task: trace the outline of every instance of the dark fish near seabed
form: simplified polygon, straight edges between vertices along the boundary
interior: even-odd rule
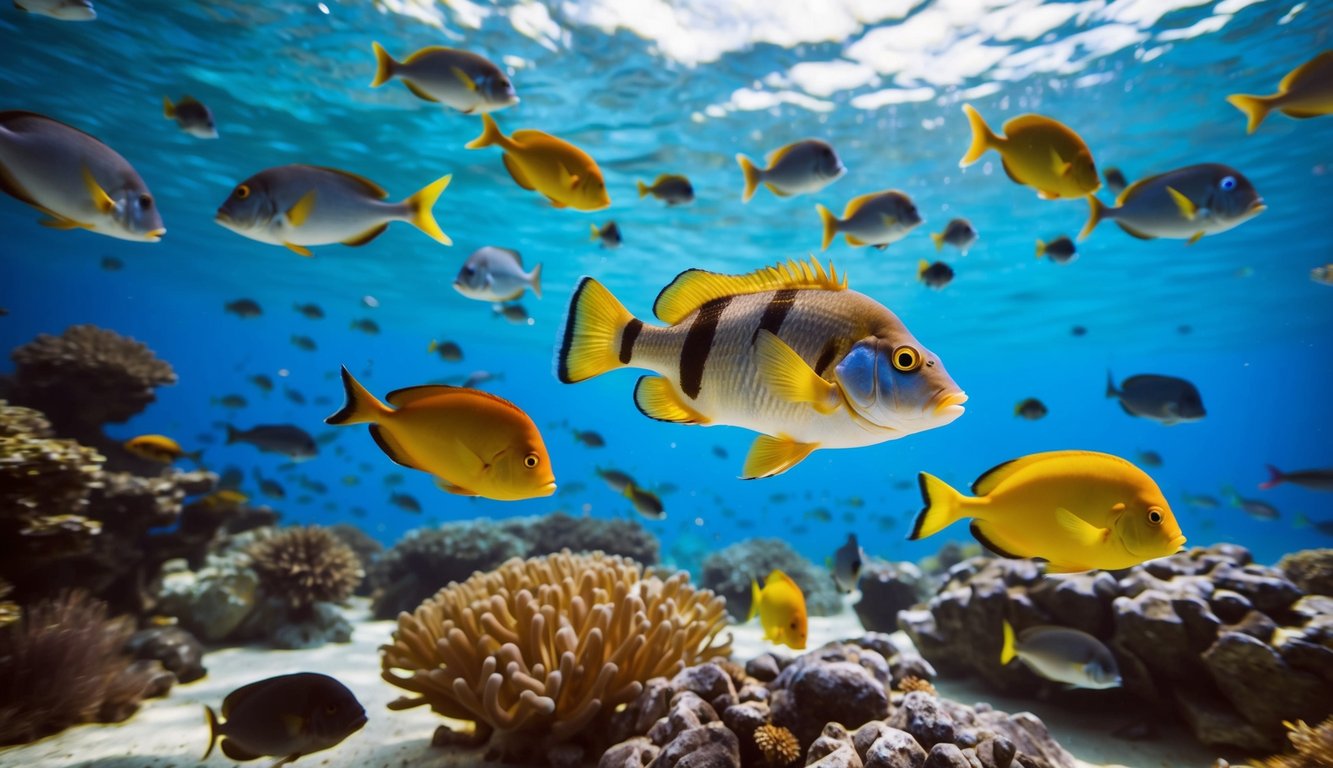
[[[262,314],[262,310],[259,304],[253,300],[247,298],[243,298],[226,303],[224,306],[225,311],[236,315],[242,318],[256,317]]]
[[[1268,489],[1285,482],[1294,484],[1311,490],[1333,492],[1333,468],[1325,469],[1310,469],[1291,472],[1284,472],[1272,465],[1266,465],[1270,476],[1268,480],[1259,484],[1259,489]]]
[[[613,469],[606,469],[596,468],[596,474],[604,480],[610,488],[618,493],[623,493],[625,489],[634,483],[633,478],[626,473]]]
[[[226,444],[249,443],[264,452],[280,454],[298,461],[316,456],[318,452],[316,443],[309,433],[293,425],[283,424],[281,425],[260,425],[247,430],[238,430],[228,424]]]
[[[420,513],[422,508],[418,500],[414,497],[405,493],[392,493],[389,500],[391,504],[405,511],[412,513]]]
[[[334,747],[367,723],[364,709],[350,690],[334,678],[314,673],[297,673],[269,678],[239,688],[225,698],[221,707],[222,721],[210,706],[205,708],[210,730],[210,740],[204,759],[208,758],[216,743],[231,760],[245,761],[267,756],[283,758],[276,765],[292,762],[302,756]]]
[[[1027,398],[1017,404],[1014,410],[1014,414],[1030,420],[1038,420],[1045,417],[1048,413],[1047,407],[1041,400],[1034,398]]]
[[[274,480],[262,477],[257,468],[253,474],[262,494],[270,498],[278,499],[282,499],[286,498],[285,488],[281,484]]]
[[[623,495],[630,500],[633,506],[638,513],[648,519],[659,520],[666,518],[663,502],[657,494],[642,488],[631,482],[624,488]]]
[[[256,374],[249,377],[249,381],[266,393],[272,391],[274,385],[273,381],[269,376],[262,374]]]
[[[1117,390],[1112,375],[1108,370],[1106,390],[1106,398],[1117,398],[1125,412],[1132,416],[1147,418],[1169,426],[1177,423],[1198,421],[1206,415],[1199,391],[1191,382],[1175,377],[1151,374],[1141,374],[1125,379]]]
[[[293,335],[289,338],[292,345],[304,351],[316,351],[317,347],[316,343],[311,337],[302,335]]]
[[[447,341],[441,342],[433,340],[428,344],[427,353],[435,353],[443,360],[447,362],[457,362],[463,360],[463,351],[460,345],[452,341]]]
[[[856,589],[864,560],[863,552],[859,546],[855,533],[850,533],[846,542],[836,550],[833,556],[832,572],[836,585],[841,592],[849,593]]]
[[[610,221],[600,228],[595,225],[591,225],[591,240],[600,242],[603,248],[612,249],[619,247],[623,241],[619,227],[615,221]]]

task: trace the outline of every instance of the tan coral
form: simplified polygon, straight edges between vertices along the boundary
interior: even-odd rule
[[[531,758],[555,744],[576,741],[619,705],[631,701],[650,677],[672,677],[686,666],[729,655],[731,638],[719,636],[726,624],[725,601],[707,590],[696,590],[683,572],[665,579],[643,576],[642,567],[634,561],[597,552],[579,556],[566,551],[543,557],[509,560],[497,569],[445,587],[411,614],[400,614],[392,644],[382,646],[382,678],[412,693],[390,704],[392,710],[427,705],[443,716],[475,722],[479,737],[489,737],[492,754],[507,759]]]
[[[933,696],[937,696],[937,690],[930,681],[912,675],[908,675],[902,679],[897,688],[904,693],[918,692],[923,692]]]
[[[801,751],[799,741],[791,731],[784,727],[768,724],[757,727],[754,733],[754,741],[764,759],[764,765],[778,768],[788,765],[796,761],[800,756]]]
[[[1284,754],[1267,758],[1262,761],[1263,768],[1333,768],[1333,717],[1329,717],[1315,727],[1308,726],[1304,721],[1284,722],[1288,730],[1288,737],[1296,754]]]
[[[353,551],[328,529],[314,526],[283,529],[271,537],[258,542],[248,549],[252,565],[265,589],[270,595],[283,598],[292,609],[306,611],[317,602],[341,602],[350,597],[363,578],[361,563]]]

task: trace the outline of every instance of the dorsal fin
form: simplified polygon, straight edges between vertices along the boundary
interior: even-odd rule
[[[461,388],[446,385],[421,385],[394,390],[385,397],[385,401],[396,408],[400,408],[417,401],[432,397],[457,391]]]
[[[1325,51],[1288,73],[1279,84],[1278,89],[1280,94],[1285,94],[1309,71],[1327,66],[1328,59],[1333,58],[1333,51]]]
[[[782,582],[793,588],[799,592],[800,588],[789,575],[778,569],[774,569],[769,575],[765,581],[765,587],[774,582]]]
[[[846,275],[838,276],[830,261],[828,272],[813,256],[807,261],[790,260],[786,263],[763,268],[744,275],[725,275],[694,269],[683,272],[661,291],[654,304],[654,314],[663,321],[674,325],[708,302],[722,297],[744,295],[786,289],[802,289],[840,291],[847,288]]]
[[[1126,186],[1116,198],[1116,206],[1122,206],[1136,190],[1160,178],[1166,174],[1160,173],[1136,181]]]
[[[1044,460],[1052,458],[1053,452],[1034,454],[1005,462],[994,467],[982,474],[972,485],[972,491],[975,496],[984,496],[996,489],[1003,481],[1022,469]]]
[[[357,174],[336,168],[321,166],[313,166],[321,170],[339,175],[349,179],[361,185],[378,199],[383,199],[388,196],[388,192],[374,182]]]

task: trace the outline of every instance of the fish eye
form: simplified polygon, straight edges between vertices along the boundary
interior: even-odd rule
[[[539,457],[535,454],[527,454],[524,459],[524,466],[530,469],[535,468],[539,463]]]
[[[1148,521],[1151,525],[1156,526],[1160,525],[1163,521],[1164,518],[1161,510],[1155,507],[1150,507],[1148,511]]]
[[[236,188],[234,193],[237,198],[241,199],[245,199],[249,197],[251,193],[251,190],[248,185],[242,184]]]
[[[1234,176],[1225,176],[1220,183],[1220,188],[1224,191],[1230,191],[1236,188],[1237,184],[1237,181]]]
[[[152,203],[152,197],[148,194],[144,193],[139,196],[139,201],[140,207],[145,208],[151,207]]]
[[[338,704],[334,703],[329,703],[324,707],[326,714],[334,714],[339,710]]]
[[[919,351],[910,346],[904,345],[894,349],[891,358],[893,366],[898,370],[904,372],[910,372],[915,370],[920,367],[923,361]]]

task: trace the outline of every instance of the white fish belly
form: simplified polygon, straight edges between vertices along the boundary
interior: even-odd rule
[[[344,188],[321,185],[317,188],[314,207],[308,218],[298,227],[291,224],[286,213],[309,188],[283,195],[288,200],[284,206],[280,206],[282,213],[271,222],[267,232],[270,242],[278,244],[291,243],[304,246],[340,243],[357,237],[376,227],[392,221],[406,219],[407,209],[399,203],[388,204]]]
[[[401,79],[409,81],[420,89],[448,106],[460,111],[476,110],[480,112],[484,102],[479,93],[466,88],[450,69],[435,61],[431,66],[419,65],[400,65],[395,72]]]
[[[115,200],[119,201],[127,180],[122,170],[127,167],[117,155],[108,155],[105,147],[91,141],[84,135],[52,125],[58,132],[14,132],[0,127],[0,164],[8,176],[37,204],[61,216],[106,231],[120,231],[121,227],[94,205],[93,198],[84,180],[83,171],[86,166],[100,186]],[[138,184],[131,184],[136,195],[141,191]]]

